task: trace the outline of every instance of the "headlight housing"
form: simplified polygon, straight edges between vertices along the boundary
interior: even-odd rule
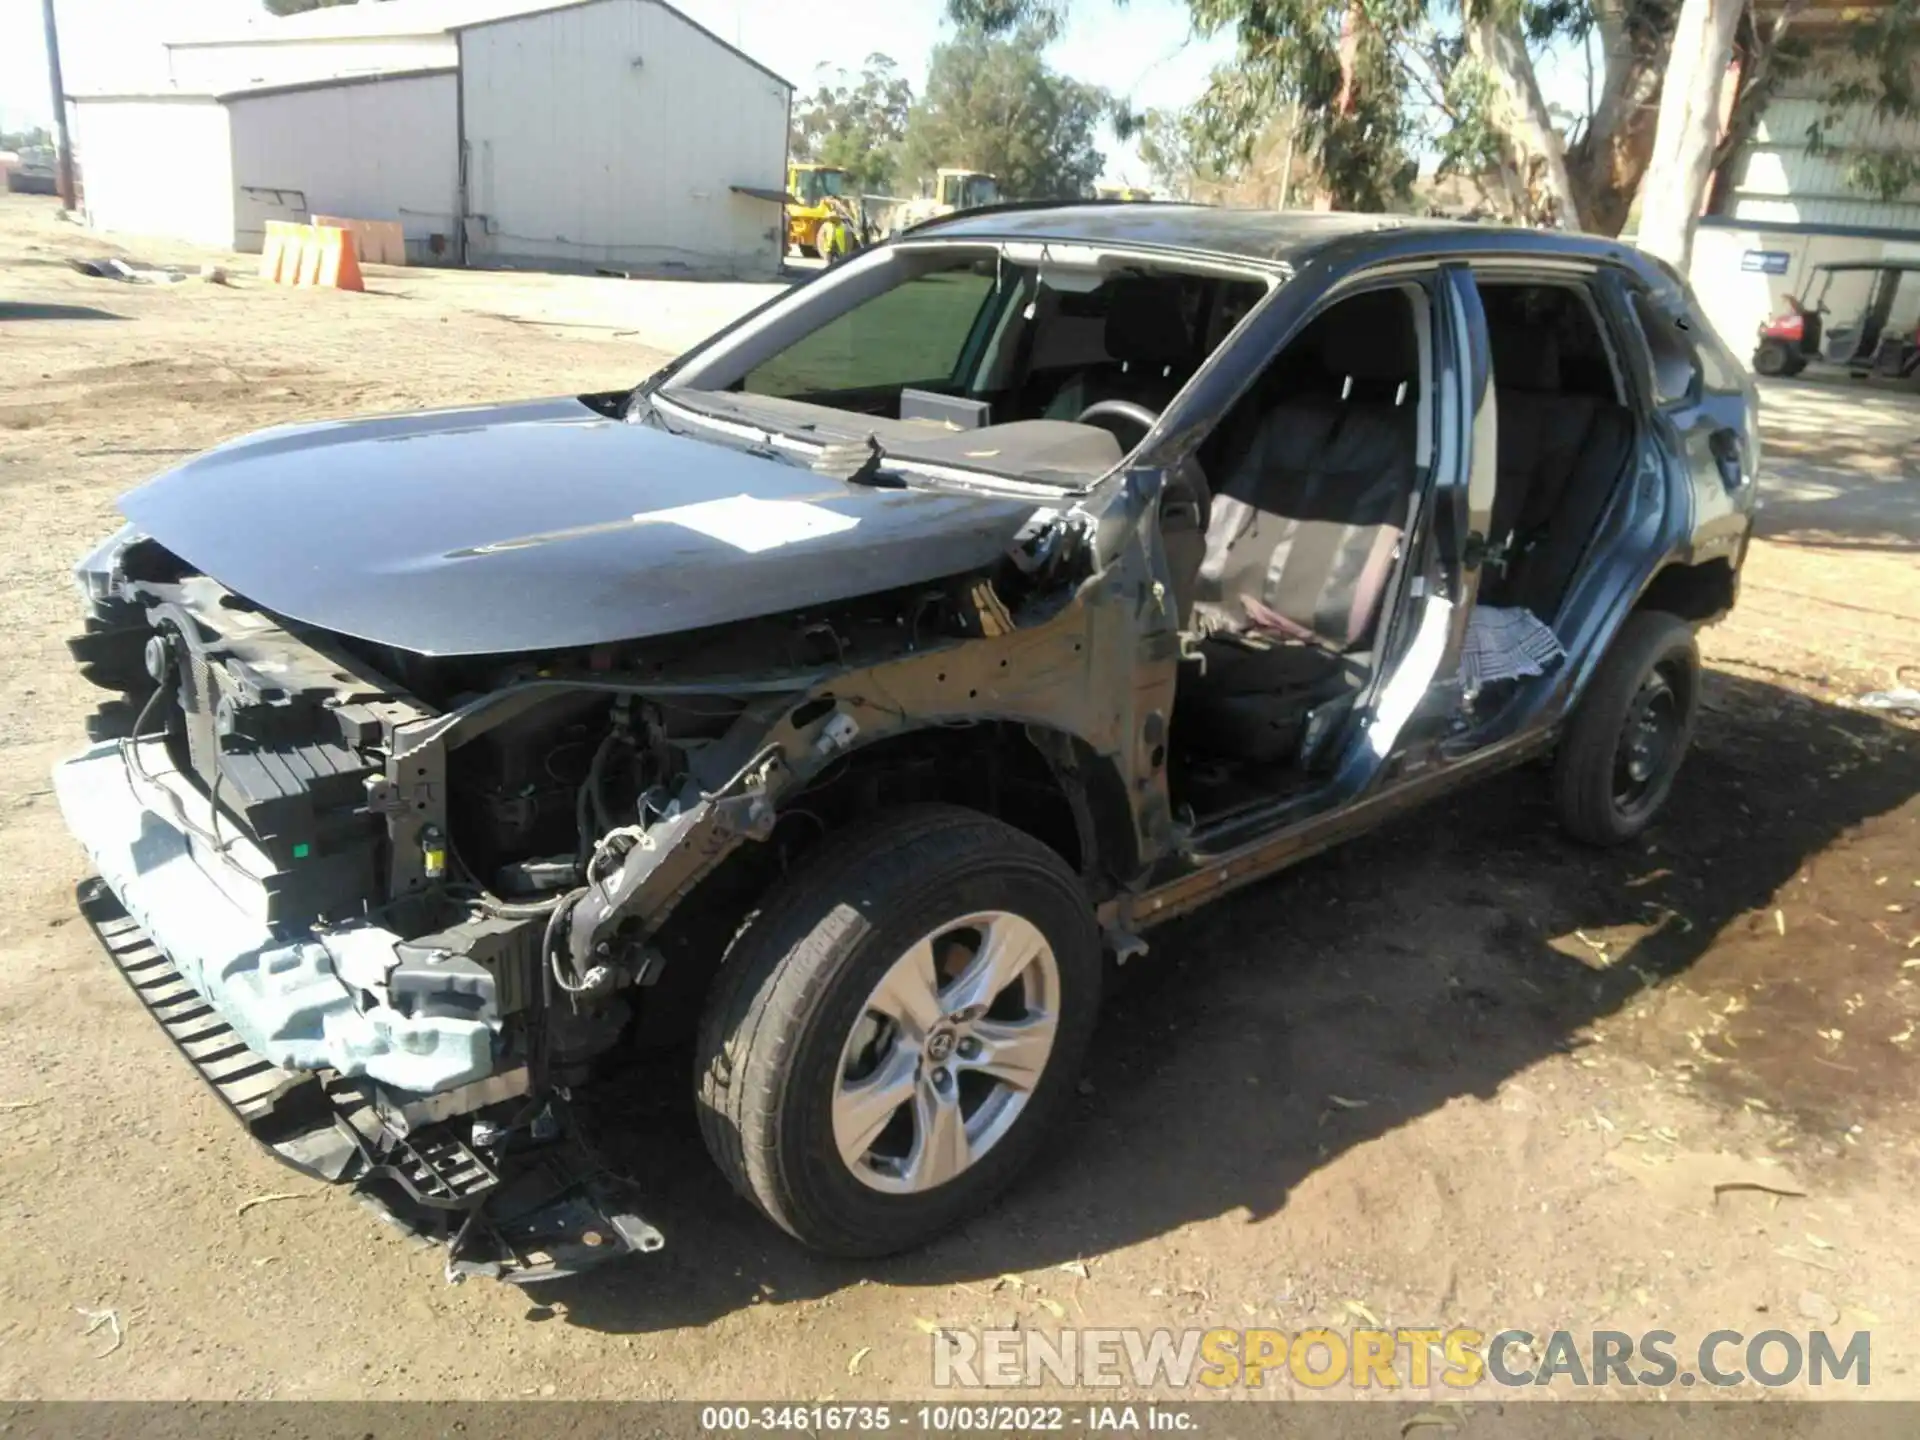
[[[82,598],[90,604],[103,603],[113,598],[120,576],[120,559],[128,546],[145,537],[129,522],[101,541],[73,567],[73,577]]]

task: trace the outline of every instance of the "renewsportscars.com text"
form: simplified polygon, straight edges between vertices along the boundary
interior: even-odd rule
[[[1392,1329],[1212,1330],[1066,1329],[1053,1334],[1024,1330],[943,1331],[933,1337],[933,1383],[938,1387],[994,1388],[1127,1386],[1214,1390],[1284,1387],[1425,1390],[1436,1383],[1450,1388],[1557,1386],[1623,1388],[1843,1385],[1863,1389],[1871,1384],[1871,1332],[1715,1331],[1684,1345],[1672,1331],[1534,1332],[1404,1327]]]

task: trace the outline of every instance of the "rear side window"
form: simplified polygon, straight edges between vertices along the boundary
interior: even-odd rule
[[[1691,336],[1687,333],[1689,322],[1666,313],[1646,294],[1635,290],[1631,296],[1636,318],[1645,338],[1651,360],[1651,373],[1656,400],[1663,405],[1687,402],[1698,394],[1701,371]]]

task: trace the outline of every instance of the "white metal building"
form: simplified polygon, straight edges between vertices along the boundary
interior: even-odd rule
[[[783,255],[782,194],[792,86],[660,0],[384,0],[261,20],[221,35],[188,37],[166,47],[171,88],[145,94],[73,96],[86,211],[95,226],[257,251],[267,221],[322,213],[402,222],[411,259],[755,277],[776,274]]]
[[[1768,30],[1783,19],[1812,57],[1771,97],[1752,132],[1715,176],[1707,214],[1695,240],[1689,278],[1716,328],[1741,354],[1750,350],[1760,323],[1788,312],[1788,296],[1806,297],[1819,283],[1818,267],[1826,264],[1920,257],[1920,189],[1887,199],[1861,188],[1853,174],[1859,162],[1920,153],[1920,121],[1882,114],[1869,102],[1834,105],[1834,83],[1855,73],[1852,43],[1861,24],[1892,11],[1897,0],[1857,0],[1845,7],[1795,5],[1792,0],[1757,0],[1755,22]],[[1873,276],[1867,271],[1834,277],[1825,298],[1836,314],[1863,307]],[[1822,144],[1809,140],[1816,127],[1824,131]]]
[[[268,219],[304,221],[316,213],[402,221],[411,259],[452,258],[457,215],[457,73],[450,69],[252,88],[215,95],[173,94],[87,97],[79,102],[76,140],[84,175],[84,204],[90,223],[99,229],[167,235],[222,248],[259,251]]]

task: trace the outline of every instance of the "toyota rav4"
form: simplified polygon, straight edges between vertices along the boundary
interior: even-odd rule
[[[214,448],[123,497],[126,525],[77,567],[87,618],[72,653],[105,692],[88,749],[56,770],[59,804],[94,867],[79,903],[143,1003],[258,1139],[303,1172],[364,1187],[450,1243],[457,1270],[533,1281],[661,1243],[628,1184],[595,1164],[581,1131],[582,1088],[643,1046],[691,1046],[691,1089],[713,1158],[744,1197],[807,1246],[857,1256],[908,1248],[988,1204],[1060,1123],[1094,1033],[1105,964],[1148,955],[1153,928],[1442,793],[1547,757],[1562,826],[1598,845],[1636,836],[1667,800],[1700,703],[1695,630],[1732,606],[1755,503],[1754,390],[1671,269],[1611,240],[1414,221],[1129,204],[1004,208],[931,222],[779,296],[630,391],[272,430]]]

